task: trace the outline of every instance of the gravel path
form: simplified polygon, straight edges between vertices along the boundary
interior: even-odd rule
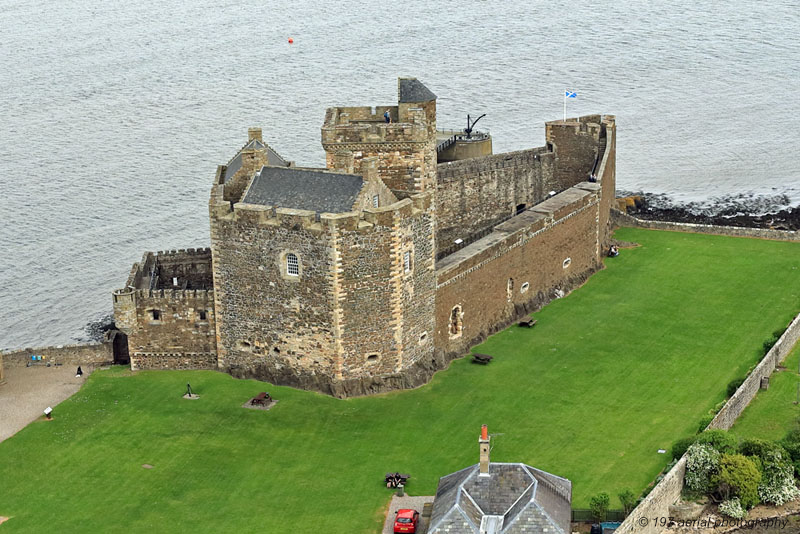
[[[83,365],[84,378],[75,378],[76,366],[60,366],[56,367],[35,366],[31,367],[11,367],[5,369],[5,384],[0,385],[0,442],[10,437],[43,414],[43,410],[49,406],[53,407],[57,418],[56,405],[77,392],[92,370],[88,367]]]
[[[422,514],[424,504],[428,502],[433,502],[434,496],[420,496],[416,497],[407,495],[400,497],[394,495],[390,503],[382,534],[393,534],[393,523],[396,511],[400,509],[407,508],[415,509]],[[420,520],[418,531],[421,534],[427,533],[427,524],[423,524],[422,517]]]

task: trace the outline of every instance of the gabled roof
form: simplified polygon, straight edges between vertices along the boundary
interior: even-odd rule
[[[256,175],[241,202],[278,207],[308,210],[319,212],[341,213],[352,211],[358,195],[363,185],[363,177],[358,175],[327,172],[322,169],[311,169],[265,166]]]
[[[245,145],[239,151],[229,162],[226,169],[223,183],[225,183],[238,172],[242,165],[242,152],[246,150],[265,149],[266,151],[268,165],[275,166],[288,167],[289,163],[273,149],[268,145],[256,139],[252,139]]]
[[[436,100],[437,96],[431,91],[421,82],[415,78],[399,78],[398,83],[398,99],[399,103],[418,103]]]
[[[570,481],[520,463],[492,463],[489,467],[489,476],[479,475],[479,465],[474,465],[452,474],[441,478],[434,502],[429,533],[522,534],[540,534],[544,532],[556,534],[569,534],[571,515],[571,485]]]

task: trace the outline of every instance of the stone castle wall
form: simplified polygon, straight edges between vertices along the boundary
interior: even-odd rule
[[[216,367],[216,347],[215,314],[210,249],[177,250],[145,254],[141,262],[134,265],[125,288],[114,291],[113,300],[116,326],[128,336],[128,346],[132,369],[210,369]]]
[[[696,233],[740,237],[756,238],[786,241],[800,241],[800,232],[794,231],[714,225],[647,220],[634,217],[615,209],[611,209],[611,216],[614,226],[624,226],[669,231]]]
[[[111,343],[85,343],[43,347],[27,348],[3,352],[0,358],[7,368],[25,366],[31,361],[31,355],[42,356],[42,364],[51,364],[93,366],[112,364],[113,358],[113,352]]]
[[[565,294],[581,284],[601,266],[597,251],[597,225],[600,203],[600,185],[586,182],[557,195],[547,201],[496,227],[492,233],[440,262],[437,271],[436,320],[437,327],[435,341],[438,353],[459,355],[524,314],[532,312],[553,299]]]
[[[452,247],[456,239],[462,239],[466,243],[472,241],[472,236],[480,235],[501,222],[515,215],[518,206],[524,205],[524,209],[545,199],[551,190],[563,190],[553,182],[553,169],[554,155],[544,147],[527,150],[439,164],[437,170],[436,202],[437,222],[437,248],[445,254]]]

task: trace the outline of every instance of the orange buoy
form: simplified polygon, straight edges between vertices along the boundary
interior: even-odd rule
[[[293,44],[294,42],[293,38],[290,37],[288,40],[289,45],[290,44]]]

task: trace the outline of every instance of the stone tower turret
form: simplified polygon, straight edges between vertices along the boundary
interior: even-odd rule
[[[415,194],[435,189],[436,166],[436,95],[415,78],[399,78],[398,83],[398,106],[357,107],[337,107],[328,109],[322,131],[322,143],[327,155],[327,168],[339,168],[345,159],[341,152],[353,153],[353,172],[360,173],[360,163],[363,158],[373,156],[378,158],[378,175],[399,199],[403,199]],[[385,119],[388,113],[390,123]]]

